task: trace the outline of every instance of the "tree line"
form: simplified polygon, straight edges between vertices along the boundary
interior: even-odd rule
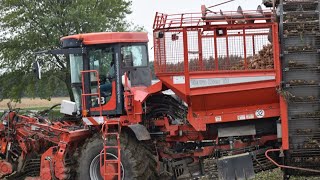
[[[50,99],[50,97],[60,95],[69,95],[72,101],[73,97],[71,87],[68,57],[63,57],[61,62],[57,62],[52,56],[42,57],[43,65],[43,79],[39,81],[36,80],[32,71],[32,64],[36,58],[33,52],[60,48],[60,43],[59,38],[67,35],[92,32],[119,31],[128,31],[139,28],[124,19],[132,13],[131,8],[132,3],[131,0],[48,0],[41,1],[35,0],[24,0],[20,1],[2,0],[0,4],[0,30],[1,34],[0,41],[0,69],[5,72],[0,75],[0,100],[7,98],[18,100],[25,96],[32,97],[38,97]]]

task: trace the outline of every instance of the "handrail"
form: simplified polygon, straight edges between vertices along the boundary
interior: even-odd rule
[[[81,95],[82,99],[82,103],[83,111],[87,111],[86,102],[87,104],[86,99],[85,97],[90,96],[98,96],[99,100],[98,101],[100,111],[100,116],[102,116],[102,109],[101,100],[100,87],[100,83],[99,72],[96,70],[83,70],[85,71],[81,71],[82,79],[82,93]],[[84,75],[87,73],[89,73],[90,76],[90,73],[95,73],[97,78],[96,77],[97,83],[97,93],[85,93],[85,84]],[[88,114],[86,113],[81,113],[85,116]]]

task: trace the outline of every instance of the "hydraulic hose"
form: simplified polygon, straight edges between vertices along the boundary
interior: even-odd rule
[[[290,169],[305,171],[320,173],[320,170],[316,170],[307,168],[296,167],[292,166],[281,165],[279,164],[270,157],[268,155],[269,152],[280,152],[283,150],[279,149],[270,149],[266,151],[265,154],[265,155],[272,163],[281,168]]]

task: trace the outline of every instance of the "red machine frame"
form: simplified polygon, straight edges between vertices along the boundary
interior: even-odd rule
[[[216,141],[220,138],[215,135],[207,135],[208,125],[246,120],[257,121],[262,118],[268,119],[280,117],[280,113],[286,113],[279,108],[285,105],[284,99],[279,96],[276,90],[280,84],[281,78],[281,70],[279,60],[278,25],[272,21],[272,12],[257,9],[259,11],[214,12],[191,13],[168,15],[157,13],[154,22],[155,72],[161,81],[149,87],[128,87],[127,74],[125,74],[124,93],[124,108],[126,115],[109,118],[102,115],[102,111],[109,105],[89,109],[100,113],[92,118],[86,111],[86,96],[96,96],[100,98],[99,87],[96,94],[82,94],[83,118],[87,118],[96,127],[96,133],[102,130],[104,140],[110,135],[115,135],[117,139],[117,145],[112,147],[105,144],[102,153],[104,163],[102,175],[107,178],[113,175],[120,177],[120,158],[117,160],[118,170],[112,174],[107,173],[107,163],[112,164],[115,160],[108,160],[105,155],[108,148],[116,148],[120,157],[120,135],[121,126],[137,125],[143,121],[143,106],[148,97],[167,89],[170,89],[188,105],[188,112],[187,119],[189,123],[181,124],[171,124],[168,117],[157,118],[152,121],[153,125],[160,129],[165,135],[165,141],[160,142],[159,155],[164,158],[174,158],[191,157],[198,162],[200,157],[211,155],[216,149],[229,150],[231,145],[221,144],[201,147],[201,150],[188,153],[167,154],[164,150],[177,142],[199,141],[206,140]],[[68,170],[63,163],[67,150],[73,150],[77,143],[91,134],[87,126],[80,130],[70,130],[74,124],[57,122],[51,125],[40,123],[36,117],[20,116],[22,124],[18,124],[17,137],[25,154],[34,149],[39,149],[41,142],[34,143],[39,147],[26,148],[31,144],[24,144],[23,138],[32,135],[37,135],[54,144],[41,155],[41,170],[39,179],[51,179],[53,174],[60,179],[64,179]],[[70,36],[62,39],[74,39],[81,40],[84,45],[102,44],[127,42],[145,42],[146,34],[139,34],[135,40],[130,34],[114,35],[120,39],[112,38],[112,33],[101,33]],[[271,40],[273,47],[271,60],[273,65],[262,69],[250,69],[249,64],[250,59],[268,43],[260,43],[257,48],[255,36],[263,36],[265,42],[271,30]],[[278,137],[274,134],[268,134],[257,139],[253,136],[251,142],[234,141],[234,148],[241,148],[252,146],[263,145],[269,141],[276,141]],[[282,129],[283,149],[288,148],[287,118],[282,120]],[[233,37],[235,41],[242,42],[234,52],[230,51],[230,41]],[[219,39],[225,39],[224,43],[225,53],[219,50]],[[8,169],[6,173],[10,174],[11,165],[0,161],[2,165]],[[98,70],[85,70],[80,73],[96,73],[99,78]],[[241,69],[232,70],[232,66],[242,62]],[[15,113],[11,112],[7,117],[12,124]],[[232,53],[238,55],[235,63],[231,63]],[[57,137],[53,138],[39,129],[53,133]],[[95,118],[103,118],[103,123],[94,123]],[[8,140],[1,142],[3,147],[7,147]],[[225,63],[222,67],[219,59],[226,59]],[[263,116],[257,115],[255,112],[263,110]],[[111,132],[109,126],[119,128]],[[189,136],[180,132],[192,132]],[[52,162],[56,165],[53,173]],[[205,44],[203,39],[211,39]],[[251,39],[251,45],[248,45],[248,38]],[[83,77],[82,82],[82,89],[85,85]],[[169,46],[175,42],[178,46]],[[202,82],[208,83],[198,87]],[[173,51],[167,50],[168,45]],[[2,131],[6,128],[1,124]],[[246,81],[238,80],[243,77]],[[2,154],[6,152],[2,147]],[[111,107],[114,102],[110,101]],[[211,44],[213,48],[206,45]],[[212,64],[207,67],[208,62]]]

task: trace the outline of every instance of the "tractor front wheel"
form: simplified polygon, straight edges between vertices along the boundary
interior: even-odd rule
[[[154,179],[156,172],[156,162],[154,157],[151,152],[146,149],[135,137],[126,133],[122,133],[121,138],[121,179],[126,180]],[[103,180],[103,173],[100,169],[100,153],[103,148],[103,141],[99,132],[91,138],[87,139],[85,143],[82,147],[80,155],[78,159],[77,175],[77,179],[82,180]],[[107,159],[117,159],[117,153],[116,149],[107,149]],[[112,172],[108,173],[113,173],[117,172],[116,167],[112,167],[111,168],[109,164],[107,168]],[[115,139],[112,139],[107,142],[108,145],[115,145]],[[116,175],[115,177],[111,177],[108,179],[117,179]]]

